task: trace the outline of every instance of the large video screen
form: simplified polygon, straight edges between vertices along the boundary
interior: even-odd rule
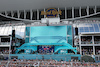
[[[58,40],[56,39],[57,37],[58,39],[62,37],[66,37],[67,34],[67,26],[66,25],[65,26],[36,26],[36,27],[32,27],[30,28],[30,39],[31,41],[30,41],[31,43],[37,43],[37,41],[40,43],[57,43]],[[36,41],[36,40],[38,40]]]
[[[49,46],[45,45],[47,46],[38,46],[38,53],[43,54],[49,54],[54,52],[54,46]]]

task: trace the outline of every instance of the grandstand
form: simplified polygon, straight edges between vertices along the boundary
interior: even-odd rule
[[[7,0],[9,1],[0,1],[0,6],[4,6],[5,7],[0,7],[0,59],[4,60],[2,61],[0,61],[0,67],[2,66],[11,67],[33,66],[38,67],[43,67],[45,66],[50,67],[54,66],[55,67],[67,67],[67,66],[71,67],[76,66],[74,67],[95,66],[100,66],[100,19],[100,1],[94,1],[96,0],[89,1],[91,0],[78,1],[80,0],[72,1],[70,0],[66,1],[64,0],[60,1],[54,0],[56,1],[51,0],[49,1],[45,0],[23,1],[13,1]],[[93,59],[91,63],[85,63],[90,61],[88,59],[83,61],[82,57],[85,57],[83,56],[88,56]]]
[[[100,37],[100,33],[99,35],[100,30],[100,26],[99,21],[91,21],[91,23],[89,23],[79,24],[78,27],[79,33],[78,31],[79,36],[76,36],[75,39],[75,45],[79,48],[81,48],[79,51],[81,55],[92,55],[90,56],[94,55],[96,60],[99,61],[99,56],[100,58],[99,53],[100,45],[99,47],[100,42],[99,44],[100,40],[99,42]],[[84,22],[86,22],[85,20]],[[93,23],[94,22],[96,23]]]

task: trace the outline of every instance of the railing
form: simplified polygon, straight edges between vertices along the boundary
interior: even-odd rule
[[[90,41],[81,41],[81,44],[94,44]]]
[[[100,61],[100,55],[95,55],[95,57],[96,61]]]
[[[65,55],[61,54],[49,55],[45,55],[31,54],[27,55],[29,54],[13,54],[9,56],[12,58],[17,57],[19,57],[19,59],[32,59],[36,60],[34,59],[39,60],[50,60],[54,59],[52,60],[62,61],[60,60],[65,61],[69,61],[73,58],[74,60],[74,56],[76,60],[80,60],[80,56],[82,55],[76,54],[77,55],[73,54],[66,55],[65,53]],[[25,55],[26,55],[26,56],[25,57]],[[71,59],[71,57],[72,57],[72,58]]]
[[[0,45],[10,45],[10,42],[1,42]]]
[[[100,55],[99,51],[98,53],[97,51],[95,55]]]
[[[88,53],[90,52],[85,52],[81,54],[84,55],[93,55],[93,52]]]
[[[100,44],[100,41],[94,41],[94,44]]]
[[[81,44],[93,44],[93,42],[89,41],[91,42],[85,41],[81,41]],[[100,41],[94,41],[94,44],[100,44]]]
[[[9,51],[5,52],[0,51],[0,54],[9,54]]]

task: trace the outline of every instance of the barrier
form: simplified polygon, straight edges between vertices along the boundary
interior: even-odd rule
[[[59,61],[61,60],[66,61],[70,61],[71,59],[75,59],[80,60],[81,56],[82,55],[76,54],[51,54],[53,55],[48,54],[44,55],[38,54],[10,54],[10,57],[14,57],[15,56],[16,57],[17,55],[18,59],[25,59],[30,60],[28,59],[32,59],[36,60],[34,59],[43,60],[50,60],[51,59]]]

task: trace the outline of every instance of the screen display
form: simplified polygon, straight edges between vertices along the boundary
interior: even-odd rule
[[[53,53],[54,51],[54,46],[38,46],[38,53],[43,54]]]
[[[58,40],[59,40],[59,38],[61,38],[61,37],[66,37],[66,34],[67,34],[67,30],[66,31],[67,27],[66,26],[37,26],[37,27],[30,27],[30,41],[31,43],[57,43]],[[58,39],[57,39],[58,38]]]

